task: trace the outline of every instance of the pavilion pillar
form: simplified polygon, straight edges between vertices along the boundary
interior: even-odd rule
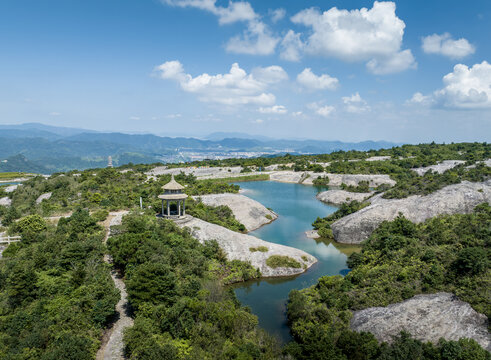
[[[162,211],[162,218],[164,215],[164,201],[162,198],[162,207],[161,205]]]
[[[181,214],[181,200],[178,200],[178,215],[180,218]]]
[[[183,216],[185,216],[185,198],[183,201]]]
[[[170,203],[168,199],[167,202],[167,216],[170,216]]]

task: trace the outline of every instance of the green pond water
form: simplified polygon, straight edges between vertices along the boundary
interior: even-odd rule
[[[324,217],[334,212],[337,208],[322,203],[315,198],[316,194],[326,189],[306,185],[281,183],[269,181],[239,183],[245,195],[260,202],[265,206],[271,208],[279,215],[278,219],[269,224],[249,233],[264,240],[301,249],[317,258],[318,262],[303,274],[287,278],[268,278],[257,281],[243,283],[233,285],[236,295],[242,304],[251,308],[253,313],[258,316],[260,326],[284,342],[290,341],[291,337],[286,317],[286,304],[289,292],[294,289],[301,289],[314,285],[319,277],[326,275],[346,274],[348,270],[346,265],[347,255],[359,249],[356,247],[310,239],[305,236],[305,231],[312,229],[311,223],[318,217]]]

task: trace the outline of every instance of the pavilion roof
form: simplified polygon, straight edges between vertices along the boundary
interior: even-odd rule
[[[183,190],[185,187],[180,184],[179,183],[175,181],[174,176],[173,174],[172,177],[171,181],[163,186],[163,189],[166,190]]]

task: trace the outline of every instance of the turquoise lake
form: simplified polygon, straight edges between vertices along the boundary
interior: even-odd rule
[[[316,194],[326,189],[317,187],[297,184],[291,184],[268,181],[242,182],[238,184],[244,190],[243,194],[255,200],[272,209],[279,215],[278,219],[269,224],[249,233],[264,240],[301,249],[317,258],[318,262],[303,274],[287,278],[268,278],[257,281],[243,283],[234,285],[236,295],[242,304],[251,308],[253,313],[258,316],[260,326],[284,342],[290,341],[291,337],[286,318],[286,304],[289,292],[294,289],[300,289],[308,287],[316,283],[318,278],[325,275],[331,275],[344,274],[347,270],[346,262],[347,256],[357,248],[340,244],[335,244],[307,238],[304,232],[312,229],[311,223],[318,217],[324,217],[334,212],[337,208],[322,203],[315,198]]]

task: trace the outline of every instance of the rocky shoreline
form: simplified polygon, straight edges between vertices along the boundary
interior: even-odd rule
[[[228,206],[232,211],[236,219],[246,227],[247,231],[251,231],[256,229],[277,219],[278,215],[264,206],[260,203],[246,196],[239,194],[223,193],[225,194],[215,194],[195,196],[193,198],[204,203],[205,205],[214,206]]]
[[[271,243],[250,235],[238,233],[218,225],[206,222],[188,215],[186,219],[178,220],[175,223],[182,228],[188,228],[191,235],[203,243],[207,241],[216,240],[227,256],[228,260],[239,260],[251,263],[252,266],[260,270],[263,277],[280,277],[296,275],[304,272],[318,260],[315,257],[301,250],[283,245]],[[302,265],[298,268],[283,267],[271,268],[266,263],[267,259],[274,255],[287,256],[295,260]],[[268,251],[260,251],[250,250],[265,247]]]
[[[371,205],[336,221],[331,226],[335,240],[341,243],[358,244],[367,239],[374,230],[384,221],[390,221],[394,219],[401,213],[409,220],[416,223],[423,222],[428,219],[443,214],[459,214],[471,213],[476,205],[486,202],[491,203],[491,180],[481,183],[474,183],[466,181],[458,184],[448,186],[426,196],[416,195],[401,199],[384,199],[380,196],[376,196],[371,199]]]

